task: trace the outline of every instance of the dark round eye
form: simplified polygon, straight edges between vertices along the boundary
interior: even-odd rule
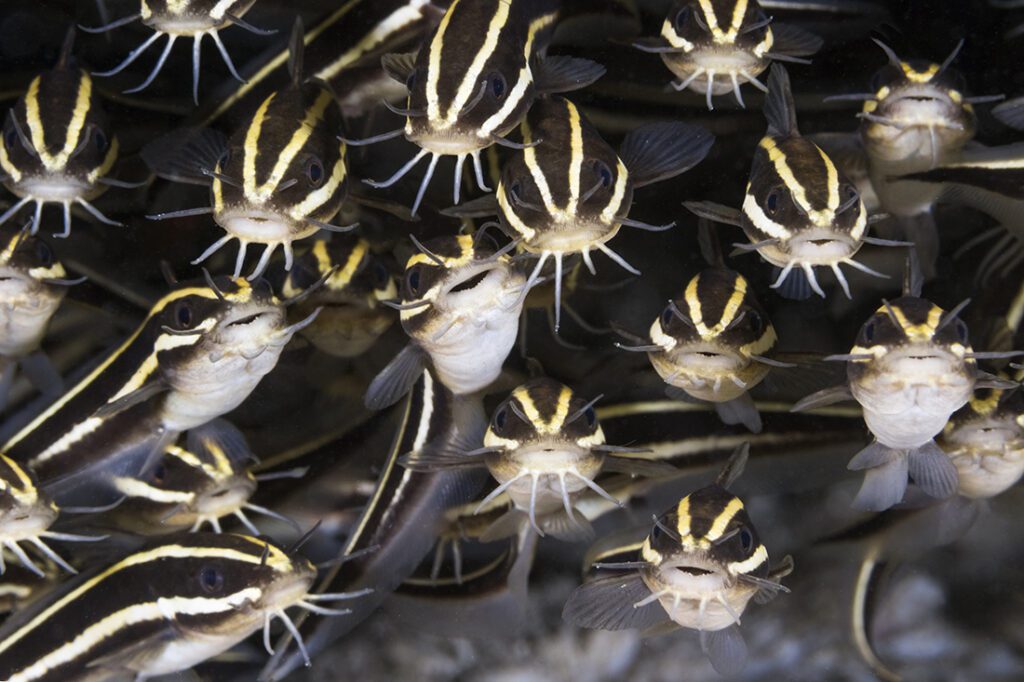
[[[18,141],[18,137],[17,132],[13,125],[10,125],[4,134],[4,143],[8,151],[13,151]]]
[[[203,590],[208,593],[213,593],[218,591],[223,587],[224,579],[223,572],[213,566],[208,566],[201,569],[199,573],[199,581]]]
[[[158,483],[158,484],[163,482],[166,476],[166,469],[165,465],[161,463],[155,468],[153,472],[152,477],[153,482]]]
[[[858,194],[856,188],[851,184],[847,183],[843,188],[843,192],[847,200],[851,200],[857,197]]]
[[[36,244],[35,251],[38,262],[44,267],[48,267],[52,265],[54,261],[54,256],[52,251],[48,245],[39,239]]]
[[[764,328],[764,320],[758,312],[750,309],[746,314],[750,327],[755,333],[759,334]]]
[[[744,552],[749,552],[752,550],[754,541],[753,534],[745,527],[740,530],[739,535],[741,545]]]
[[[597,422],[596,413],[593,407],[588,407],[584,413],[584,417],[586,420],[588,427],[593,428]]]
[[[676,15],[674,19],[674,26],[677,32],[680,32],[684,30],[690,15],[690,7],[688,6],[681,9]]]
[[[962,344],[967,344],[969,336],[969,332],[966,323],[958,319],[956,322],[956,328],[957,334],[959,339]]]
[[[193,322],[193,313],[190,303],[183,301],[179,301],[175,309],[174,318],[176,323],[180,329],[187,329],[191,327]]]
[[[318,158],[314,157],[306,161],[304,172],[309,183],[313,187],[319,187],[323,182],[325,177],[323,164]]]
[[[406,82],[407,90],[411,92],[415,88],[417,77],[418,70],[414,69],[409,73]]]
[[[263,300],[268,300],[273,298],[273,287],[268,279],[261,277],[252,283],[254,297]]]
[[[501,73],[495,72],[488,77],[488,82],[491,93],[495,98],[500,100],[506,95],[507,89],[507,84],[505,78]]]
[[[772,216],[777,212],[779,205],[780,198],[778,190],[772,190],[765,199],[765,210],[768,216]]]
[[[420,292],[419,290],[421,283],[421,271],[420,266],[417,265],[408,270],[406,274],[406,286],[410,294],[414,296],[419,296]]]
[[[376,288],[381,289],[387,286],[389,279],[389,275],[388,271],[383,264],[379,262],[375,262],[373,265],[373,276]]]
[[[669,306],[662,312],[660,320],[661,326],[663,330],[667,330],[674,317],[674,312],[671,305]]]
[[[108,147],[109,141],[105,133],[100,128],[94,128],[93,133],[93,143],[97,151],[101,152],[105,152]]]
[[[508,406],[504,405],[496,411],[492,420],[492,424],[494,432],[499,432],[504,429],[507,422]]]
[[[661,525],[660,523],[656,523],[653,528],[650,534],[650,539],[656,541],[661,537],[662,533]]]
[[[866,342],[870,343],[873,342],[875,335],[875,321],[870,321],[864,326],[863,331],[863,336]]]
[[[600,160],[595,160],[595,170],[600,179],[602,186],[607,188],[611,186],[613,181],[613,174],[611,168],[604,162]]]

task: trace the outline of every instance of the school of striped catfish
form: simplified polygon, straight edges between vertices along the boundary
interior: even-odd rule
[[[634,679],[1022,679],[1020,524],[1024,445],[1024,100],[1016,0],[941,3],[834,0],[115,0],[17,2],[0,7],[0,457],[0,680],[338,680],[359,641],[385,660],[398,637],[427,651],[500,644],[460,669],[391,668],[399,679]],[[913,593],[906,575],[925,576],[936,601],[927,619],[899,613]],[[626,662],[606,663],[591,641],[636,643]]]

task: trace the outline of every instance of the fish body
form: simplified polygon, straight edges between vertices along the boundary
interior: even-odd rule
[[[756,0],[686,0],[675,2],[664,21],[658,38],[637,43],[635,47],[659,54],[665,65],[677,78],[671,85],[678,91],[687,89],[706,96],[708,110],[714,110],[712,97],[732,92],[741,106],[745,106],[740,89],[741,84],[750,83],[767,93],[767,88],[757,78],[774,59],[805,62],[794,57],[810,56],[820,49],[822,42],[818,37],[790,26],[772,21]]]
[[[186,670],[233,646],[306,597],[317,571],[302,557],[291,557],[269,542],[242,535],[195,533],[168,537],[148,544],[67,583],[7,621],[0,631],[0,676],[13,682],[117,679],[131,675],[144,678]]]
[[[608,551],[596,567],[614,570],[618,573],[586,582],[572,594],[563,611],[563,619],[582,627],[615,630],[636,628],[665,630],[665,626],[699,630],[703,649],[718,672],[729,676],[741,672],[746,662],[746,646],[736,626],[750,601],[762,591],[770,595],[785,589],[777,582],[793,569],[789,558],[774,570],[770,567],[767,549],[760,541],[742,501],[725,488],[742,469],[747,449],[732,458],[717,482],[684,496],[677,504],[656,518],[654,527],[642,544],[624,547],[618,556]],[[626,561],[602,561],[620,556],[633,558]]]
[[[381,301],[397,298],[397,286],[389,270],[371,250],[369,243],[362,238],[338,235],[330,240],[316,239],[311,248],[297,258],[295,266],[288,274],[282,292],[285,297],[298,296],[327,276],[323,285],[297,306],[296,314],[302,316],[317,307],[323,307],[319,317],[300,333],[318,348],[334,357],[356,357],[367,351],[394,322],[395,315],[381,305]]]
[[[61,204],[64,214],[64,229],[60,236],[70,235],[72,205],[80,206],[102,223],[120,225],[100,213],[90,202],[106,191],[111,171],[118,158],[119,142],[111,128],[90,73],[74,64],[71,53],[75,32],[69,31],[58,64],[51,70],[41,73],[30,82],[28,89],[9,112],[3,126],[3,141],[0,145],[0,165],[4,185],[19,200],[0,216],[0,223],[7,221],[28,203],[36,204],[30,230],[33,235],[39,230],[43,206],[47,203]]]
[[[367,392],[366,404],[378,408],[395,403],[419,377],[428,358],[438,380],[456,395],[468,395],[486,388],[499,376],[504,362],[515,343],[520,315],[526,295],[525,276],[504,252],[494,252],[484,244],[477,244],[471,235],[437,238],[419,246],[421,251],[408,258],[400,288],[400,322],[412,341],[374,380]]]
[[[682,295],[673,299],[651,326],[649,333],[652,349],[647,354],[652,365],[666,383],[694,398],[716,404],[731,403],[737,415],[721,414],[728,424],[741,421],[754,431],[760,431],[760,419],[752,405],[748,392],[766,377],[770,368],[769,359],[777,342],[777,333],[744,276],[724,267],[705,269],[690,280]]]
[[[6,442],[3,449],[35,472],[44,487],[94,474],[138,474],[155,450],[170,442],[172,435],[201,425],[237,407],[276,364],[283,347],[298,328],[287,325],[284,308],[274,297],[265,281],[251,285],[244,279],[219,278],[208,283],[183,282],[154,305],[141,325],[90,373]],[[86,495],[85,489],[76,482],[71,491]]]
[[[386,72],[408,87],[407,109],[395,111],[407,117],[401,135],[421,148],[419,154],[384,182],[370,182],[371,186],[386,187],[395,183],[427,155],[431,160],[412,208],[415,215],[440,157],[457,156],[453,200],[459,204],[463,165],[469,157],[473,160],[477,183],[486,190],[480,152],[494,144],[520,147],[504,138],[514,130],[540,95],[579,89],[598,79],[605,69],[587,60],[565,57],[542,57],[556,22],[560,3],[554,0],[456,0],[450,4],[441,21],[416,54],[386,55],[383,61]]]

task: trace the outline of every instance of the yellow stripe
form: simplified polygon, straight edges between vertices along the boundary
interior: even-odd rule
[[[725,532],[729,524],[735,515],[744,508],[742,501],[737,497],[733,497],[719,515],[714,520],[709,531],[705,534],[704,539],[712,542],[720,538]]]
[[[257,110],[246,133],[243,148],[244,159],[243,164],[243,187],[245,195],[250,198],[257,195],[256,160],[259,153],[259,139],[268,108],[277,93],[275,92],[266,98]]]
[[[502,30],[509,19],[511,2],[498,2],[495,13],[488,26],[484,41],[464,75],[459,87],[442,120],[436,121],[431,113],[431,121],[445,130],[456,122],[460,113],[479,87],[480,77],[486,63],[499,44]],[[443,35],[439,28],[438,34],[431,46],[431,71],[434,78],[435,94],[437,81],[440,75],[440,62],[442,43],[439,39]],[[445,16],[447,20],[455,10],[456,1]],[[434,69],[436,59],[437,70]]]
[[[177,300],[190,296],[198,296],[209,299],[216,299],[217,295],[210,289],[206,287],[190,287],[171,292],[156,303],[141,325],[137,328],[125,342],[81,381],[15,435],[3,446],[3,450],[9,450],[31,433],[90,385],[109,368],[112,363],[123,355],[132,345],[154,316],[160,313],[170,304]]]
[[[305,144],[321,120],[328,105],[334,101],[330,92],[322,88],[313,104],[306,112],[304,117],[299,126],[293,133],[287,144],[279,153],[275,164],[268,179],[257,190],[257,195],[260,202],[265,202],[273,193],[284,177],[295,157]],[[345,148],[342,142],[342,150]]]
[[[17,672],[10,677],[8,682],[31,682],[42,677],[55,668],[66,665],[87,654],[99,644],[133,624],[165,620],[168,628],[173,628],[173,615],[180,614],[197,615],[239,610],[247,604],[253,604],[262,597],[263,590],[257,587],[248,587],[226,596],[217,598],[162,597],[153,602],[133,605],[115,612],[86,628],[73,639],[34,661],[32,665]],[[166,642],[170,647],[174,642]]]
[[[346,145],[342,142],[339,146],[339,155],[331,170],[331,173],[326,183],[314,191],[309,193],[303,201],[296,205],[289,211],[289,215],[296,220],[303,220],[330,200],[347,177],[346,154]],[[319,227],[311,224],[310,228],[314,233]]]
[[[898,324],[909,340],[919,342],[930,341],[933,337],[944,312],[940,307],[932,305],[929,311],[927,320],[920,324],[911,324],[899,306],[890,306]],[[875,313],[888,313],[888,309],[884,304]]]
[[[84,582],[66,595],[52,604],[25,625],[14,632],[6,639],[0,642],[0,654],[6,651],[57,612],[109,577],[127,568],[162,559],[182,559],[210,557],[235,561],[251,564],[261,564],[261,553],[249,554],[227,548],[210,548],[167,545],[129,556]],[[257,539],[246,536],[237,535],[236,537],[248,540],[260,548],[269,547],[267,565],[279,571],[288,571],[293,567],[292,563],[282,551],[274,546]]]
[[[690,513],[690,496],[688,495],[679,502],[676,509],[677,517],[677,528],[680,538],[684,538],[691,535],[691,525],[692,521]]]
[[[59,171],[64,169],[71,154],[78,146],[84,127],[85,120],[91,106],[92,80],[85,72],[80,72],[80,77],[72,116],[64,133],[62,149],[55,155],[51,155],[46,146],[44,128],[40,110],[39,93],[41,77],[37,76],[31,83],[25,97],[26,117],[32,144],[47,170]]]
[[[426,96],[428,101],[428,119],[433,123],[441,118],[438,85],[440,78],[441,64],[441,55],[444,44],[444,36],[453,15],[461,0],[453,0],[452,4],[444,15],[430,44],[427,74]]]
[[[702,304],[698,294],[699,274],[691,279],[685,291],[684,296],[689,308],[691,319],[702,339],[708,341],[713,339],[722,333],[734,321],[747,292],[747,281],[737,273],[732,292],[724,308],[719,321],[712,326],[708,326],[702,315]]]
[[[536,36],[541,30],[554,23],[557,17],[557,13],[552,13],[540,17],[532,22],[528,30],[527,38],[524,44],[524,65],[520,70],[516,83],[509,92],[501,108],[481,125],[478,133],[479,137],[487,138],[498,130],[498,126],[505,122],[522,100],[533,79],[530,63]]]
[[[755,570],[768,560],[768,554],[766,549],[763,544],[759,544],[751,556],[747,560],[729,563],[729,569],[734,575],[747,574]]]
[[[573,215],[577,212],[581,189],[581,176],[584,157],[583,140],[583,134],[579,111],[571,102],[565,99],[569,117],[568,122],[570,133],[570,144],[569,189],[569,195],[565,209],[568,214]]]

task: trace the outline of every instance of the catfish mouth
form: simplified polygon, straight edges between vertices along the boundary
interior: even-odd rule
[[[523,445],[513,450],[506,450],[502,456],[508,458],[520,469],[533,471],[540,475],[549,473],[554,474],[571,469],[577,470],[584,475],[591,469],[590,460],[600,465],[600,458],[594,457],[589,448],[584,448],[569,440],[557,439],[547,439]]]
[[[827,229],[818,228],[804,231],[797,234],[787,241],[788,251],[791,256],[805,262],[815,265],[821,264],[826,265],[850,257],[857,251],[859,244],[849,235]]]
[[[1011,418],[1000,421],[988,421],[984,423],[961,426],[946,437],[948,442],[957,446],[1001,451],[1009,448],[1011,444],[1019,445],[1024,444],[1024,433]]]
[[[285,310],[281,307],[276,305],[252,303],[237,306],[226,314],[217,326],[217,343],[224,346],[226,350],[235,350],[249,346],[264,345],[274,340],[286,322]]]
[[[316,232],[320,228],[293,219],[284,212],[243,207],[222,210],[215,215],[216,222],[226,231],[244,242],[270,244],[288,242],[306,237]]]
[[[705,344],[678,347],[670,352],[670,358],[673,364],[680,369],[682,373],[720,373],[738,370],[746,366],[750,362],[731,349]]]
[[[222,28],[228,24],[227,20],[219,22],[211,21],[206,14],[191,14],[183,16],[165,15],[153,15],[142,23],[157,31],[177,36],[191,37],[209,30]]]
[[[496,300],[504,294],[509,287],[509,271],[505,263],[493,261],[491,262],[479,262],[467,265],[450,274],[448,282],[444,285],[438,298],[439,303],[447,310],[465,310],[483,307],[490,308]]]
[[[38,201],[59,203],[70,202],[82,197],[94,187],[94,186],[75,176],[59,175],[45,175],[32,177],[25,179],[17,185],[20,194],[31,196]]]
[[[302,601],[309,593],[315,579],[315,570],[302,559],[298,559],[300,563],[291,562],[290,570],[281,573],[264,590],[258,607],[267,611],[282,611]]]
[[[603,223],[595,217],[591,218],[575,215],[569,216],[563,221],[543,211],[542,215],[546,218],[546,224],[534,226],[537,232],[532,239],[522,245],[526,250],[534,253],[551,252],[565,254],[575,253],[591,248],[608,241],[616,235],[619,228],[616,223],[611,224]]]
[[[705,555],[687,554],[677,558],[673,558],[666,561],[658,568],[658,578],[665,586],[674,590],[694,594],[716,592],[729,586],[730,579],[723,566]]]
[[[947,92],[930,85],[916,85],[903,88],[880,102],[877,111],[878,116],[892,119],[908,125],[917,125],[942,128],[960,129],[964,127],[962,121],[965,115],[961,104],[954,102]]]
[[[56,514],[46,507],[34,506],[27,509],[14,509],[2,516],[3,539],[8,540],[18,541],[37,537],[41,533],[47,530],[56,518]]]
[[[229,514],[241,508],[248,500],[255,490],[255,486],[249,481],[243,479],[236,481],[232,484],[221,486],[200,496],[197,501],[196,512],[202,516],[212,516],[221,517]]]
[[[440,156],[460,156],[477,154],[492,144],[491,140],[480,137],[474,129],[466,130],[457,125],[444,130],[439,130],[425,119],[415,119],[413,125],[414,129],[412,133],[407,132],[406,138],[424,150],[432,154]]]

